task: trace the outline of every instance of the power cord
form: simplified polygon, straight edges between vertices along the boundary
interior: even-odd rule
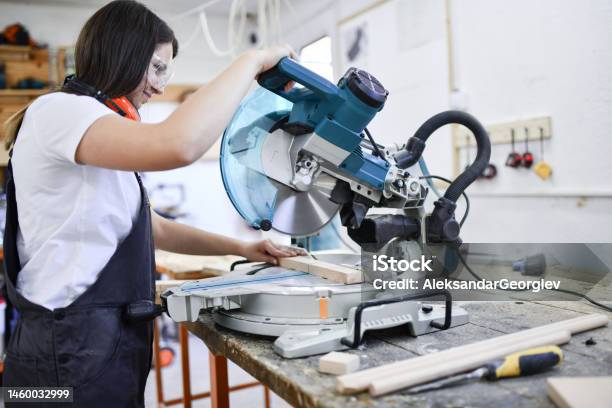
[[[587,295],[577,292],[565,289],[551,289],[549,290],[564,293],[576,296],[584,299],[596,306],[597,306],[609,312],[612,312],[612,308],[597,301],[591,298]],[[467,263],[465,259],[461,253],[457,250],[457,254],[460,260],[463,265],[467,270],[475,279],[479,281],[485,280],[473,270]],[[502,289],[500,290],[519,292],[528,290],[526,289]]]
[[[467,195],[464,190],[464,192],[462,192],[462,196],[464,197],[466,205],[466,209],[464,214],[460,222],[460,227],[462,227],[469,213],[470,207],[470,203],[469,199]],[[443,177],[435,175],[427,175],[425,176],[421,176],[418,178],[423,179],[429,179],[431,178],[441,180],[451,185],[452,181]]]
[[[378,156],[388,164],[390,164],[386,157],[380,149],[378,145],[375,141],[369,130],[365,127],[364,131],[370,142],[374,151],[375,151]]]
[[[429,176],[430,174],[429,170],[425,161],[423,157],[421,157],[418,162],[420,168],[423,176]],[[435,185],[431,180],[432,179],[427,179],[427,182],[430,187],[430,188],[438,198],[442,198],[442,195],[438,190]]]
[[[597,301],[596,301],[588,296],[589,295],[582,294],[578,292],[573,291],[564,289],[551,289],[551,290],[564,293],[570,294],[579,297],[583,298],[593,304],[610,312],[612,312],[612,308]]]

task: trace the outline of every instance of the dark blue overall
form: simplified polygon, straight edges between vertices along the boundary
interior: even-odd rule
[[[69,306],[51,311],[29,301],[15,290],[15,285],[21,268],[17,248],[18,217],[12,168],[9,161],[7,185],[7,215],[4,239],[5,279],[10,302],[21,313],[8,345],[3,380],[4,386],[67,386],[74,387],[74,407],[144,407],[144,391],[152,356],[152,320],[136,322],[126,319],[126,305],[154,300],[154,255],[149,205],[146,193],[138,176],[141,198],[139,213],[130,233],[120,244],[94,283]],[[17,403],[17,407],[26,407],[25,403]],[[58,407],[57,402],[48,406]]]

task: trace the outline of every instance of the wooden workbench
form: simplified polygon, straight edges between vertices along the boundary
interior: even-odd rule
[[[335,390],[334,376],[317,373],[318,357],[286,360],[274,353],[271,346],[274,339],[240,333],[214,325],[209,314],[200,322],[185,325],[191,332],[205,342],[210,351],[220,357],[227,357],[291,404],[297,407],[421,407],[425,406],[480,407],[500,406],[517,407],[553,407],[546,394],[545,383],[546,376],[595,376],[612,375],[612,323],[607,327],[576,335],[562,348],[565,353],[565,362],[546,374],[523,378],[506,379],[494,383],[480,382],[417,395],[397,393],[375,399],[365,393],[354,396],[341,396]],[[362,368],[371,367],[465,344],[508,333],[574,317],[586,313],[606,313],[612,319],[612,315],[581,301],[533,302],[518,301],[514,302],[484,302],[460,303],[470,312],[470,324],[414,338],[404,335],[399,328],[367,334],[363,347],[352,351],[361,357]],[[591,337],[598,343],[589,347],[584,342]],[[224,379],[220,377],[221,389],[225,388]]]

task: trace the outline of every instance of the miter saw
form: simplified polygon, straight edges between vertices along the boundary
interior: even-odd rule
[[[445,248],[461,245],[459,224],[455,219],[456,202],[463,192],[484,170],[490,158],[490,144],[486,131],[476,119],[464,112],[450,111],[435,115],[424,123],[405,145],[379,146],[365,127],[385,105],[388,92],[378,80],[365,71],[351,67],[335,85],[287,57],[258,77],[260,87],[243,101],[223,135],[221,150],[221,172],[226,191],[239,214],[254,228],[264,230],[272,229],[296,237],[308,236],[320,230],[338,213],[350,237],[359,244],[379,250],[392,241],[408,244],[403,257],[417,257],[438,252],[438,259],[446,259]],[[467,323],[467,313],[459,307],[453,307],[449,292],[441,291],[409,294],[377,290],[366,277],[363,283],[344,285],[304,272],[277,267],[254,267],[228,273],[222,277],[186,283],[161,295],[167,312],[175,321],[196,321],[202,313],[212,311],[215,321],[222,326],[244,332],[278,337],[274,344],[275,351],[287,358],[317,354],[359,345],[365,331],[404,325],[412,336]],[[407,170],[419,161],[428,138],[435,130],[449,123],[463,124],[475,135],[478,151],[476,160],[450,184],[444,195],[435,202],[433,211],[427,215],[423,207],[429,188],[426,181]],[[359,254],[326,255],[324,261],[360,269],[361,258]],[[383,215],[367,215],[371,208],[391,209],[394,213]],[[445,304],[424,304],[418,299],[444,297]],[[285,90],[290,80],[302,86]]]

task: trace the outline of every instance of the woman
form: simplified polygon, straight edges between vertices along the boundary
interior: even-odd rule
[[[7,190],[7,222],[4,241],[7,270],[7,288],[10,300],[21,314],[6,353],[4,386],[73,386],[75,406],[142,406],[146,379],[150,368],[154,285],[154,247],[169,251],[205,255],[236,254],[254,261],[276,262],[276,258],[295,255],[296,250],[278,247],[267,241],[246,243],[165,220],[150,210],[146,194],[135,171],[166,170],[188,165],[202,156],[220,134],[256,76],[292,53],[286,46],[245,53],[216,78],[189,97],[168,119],[158,124],[139,124],[137,111],[152,95],[161,93],[171,74],[172,61],[179,49],[171,29],[146,7],[134,1],[115,1],[98,10],[87,22],[79,35],[75,52],[76,76],[67,80],[61,91],[42,96],[7,122],[8,144],[13,146]]]

